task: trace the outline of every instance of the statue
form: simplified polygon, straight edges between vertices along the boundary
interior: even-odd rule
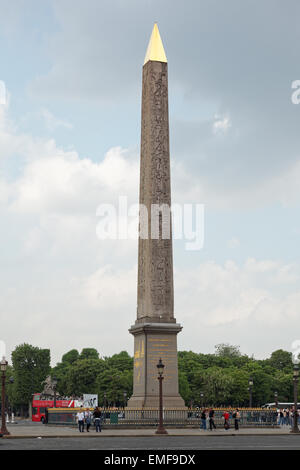
[[[41,399],[53,399],[56,391],[56,384],[57,382],[51,379],[51,376],[47,376],[45,380],[41,383],[44,387],[42,392],[41,395]]]

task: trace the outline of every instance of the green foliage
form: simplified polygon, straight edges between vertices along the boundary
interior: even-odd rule
[[[178,372],[179,392],[181,396],[187,404],[191,399],[191,391],[189,382],[185,373],[181,371]]]
[[[200,354],[189,351],[178,351],[179,383],[179,391],[188,406],[192,400],[194,405],[233,406],[249,406],[249,378],[253,377],[253,406],[259,406],[268,402],[274,402],[274,391],[278,392],[278,401],[293,402],[293,367],[291,353],[281,350],[274,351],[268,359],[258,360],[241,354],[238,346],[232,346],[228,344],[221,344],[216,346],[216,354]],[[85,393],[97,393],[100,405],[104,403],[104,393],[106,397],[106,404],[110,405],[123,406],[132,394],[133,378],[133,359],[125,350],[110,357],[99,358],[98,352],[93,348],[84,348],[81,353],[74,349],[64,354],[61,361],[51,370],[51,375],[58,378],[57,392],[63,396],[80,396]],[[13,361],[13,368],[8,368],[7,377],[11,375],[15,378],[13,385],[7,381],[7,393],[10,403],[20,405],[28,403],[33,392],[38,392],[42,390],[41,383],[50,372],[49,364],[50,354],[48,350],[44,350],[25,344],[16,348],[12,355]]]
[[[97,376],[101,373],[105,366],[103,361],[99,359],[79,359],[67,368],[65,382],[66,390],[66,394],[69,395],[81,396],[82,394],[89,393],[97,393],[97,387],[96,382]]]
[[[131,370],[133,367],[133,358],[129,356],[129,354],[125,351],[123,351],[118,354],[116,354],[108,358],[105,358],[108,368],[112,368],[121,371],[125,369]]]
[[[256,360],[240,353],[239,347],[226,344],[216,345],[216,354],[199,354],[189,351],[182,351],[178,353],[179,374],[183,372],[188,381],[190,391],[189,396],[195,405],[217,405],[249,406],[249,377],[253,378],[254,383],[252,392],[253,406],[259,406],[268,402],[274,402],[274,392],[277,391],[279,401],[293,402],[293,392],[292,373],[293,367],[290,352],[279,350],[272,353],[270,359]],[[189,405],[187,394],[184,398]],[[200,397],[203,392],[204,398]]]
[[[104,394],[106,394],[106,404],[113,406],[124,405],[125,398],[124,393],[125,391],[127,397],[131,396],[132,392],[133,372],[132,368],[128,370],[121,371],[116,369],[108,368],[98,375],[97,382],[97,391],[100,403],[104,403]]]
[[[99,354],[97,350],[93,348],[84,348],[81,353],[79,359],[99,359]]]
[[[19,405],[26,405],[31,401],[33,393],[40,391],[42,387],[42,383],[50,372],[50,350],[46,349],[42,349],[26,344],[22,344],[15,349],[12,353],[14,384],[13,388],[14,392],[14,402]]]
[[[79,359],[79,352],[75,349],[73,349],[63,355],[62,358],[62,364],[65,365],[70,365],[75,362],[75,361]]]
[[[13,406],[16,401],[15,396],[15,388],[14,379],[13,375],[14,375],[13,367],[9,365],[8,364],[6,371],[6,379],[5,384],[6,396],[11,407],[12,406]],[[2,399],[2,387],[0,387],[0,396]]]
[[[228,358],[232,358],[241,356],[239,346],[233,346],[227,343],[222,343],[215,346],[215,354],[218,356],[226,357]]]
[[[272,353],[270,358],[268,361],[271,366],[272,367],[278,370],[282,370],[289,371],[293,366],[292,357],[292,353],[279,349],[281,350],[277,350]]]

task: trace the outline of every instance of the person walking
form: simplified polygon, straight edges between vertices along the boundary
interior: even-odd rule
[[[211,432],[213,428],[216,429],[216,426],[214,422],[214,411],[211,407],[209,410],[209,428]]]
[[[79,432],[84,432],[84,417],[85,419],[83,408],[81,405],[80,410],[76,415],[76,416],[78,423],[79,428]]]
[[[227,431],[229,428],[230,427],[229,422],[229,412],[227,411],[225,411],[223,415],[224,421],[224,429]]]
[[[285,408],[283,411],[283,424],[286,425],[287,425],[287,411]]]
[[[200,418],[201,416],[202,428],[204,430],[206,430],[206,411],[204,408],[201,413],[201,414]]]
[[[238,409],[236,409],[233,414],[232,417],[233,415],[234,420],[235,430],[239,430],[239,426],[240,414]]]
[[[91,420],[92,414],[90,410],[88,408],[85,412],[85,420],[87,431],[88,433],[89,431],[89,429],[91,425]]]
[[[101,423],[102,415],[101,411],[98,407],[96,408],[95,409],[93,414],[95,426],[96,430],[96,432],[101,432]]]
[[[284,423],[284,414],[282,409],[280,409],[279,412],[279,424],[281,427]]]
[[[277,409],[277,419],[276,424],[279,425],[281,424],[280,411],[280,409]]]

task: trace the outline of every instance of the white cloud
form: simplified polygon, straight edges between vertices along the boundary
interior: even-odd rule
[[[132,161],[126,157],[128,153],[120,148],[114,148],[109,151],[102,162],[96,164],[87,158],[81,160],[75,151],[65,152],[53,146],[53,153],[49,154],[45,152],[43,158],[34,158],[26,166],[22,175],[14,184],[14,200],[11,205],[11,209],[17,212],[28,213],[57,212],[62,213],[96,211],[98,204],[112,201],[121,190],[130,197],[137,188],[137,182],[138,166],[136,161]],[[49,144],[45,143],[46,149]]]
[[[95,346],[101,353],[109,354],[125,348],[132,352],[133,342],[126,329],[135,321],[136,307],[136,277],[137,243],[133,241],[99,241],[96,236],[96,209],[101,202],[116,202],[120,194],[127,194],[136,203],[138,192],[138,157],[118,147],[110,150],[101,162],[94,162],[87,158],[81,159],[75,150],[66,151],[58,147],[54,140],[37,139],[27,134],[19,134],[3,114],[0,123],[0,152],[3,157],[1,165],[4,170],[8,159],[14,159],[16,154],[22,163],[20,171],[14,178],[6,177],[5,171],[1,172],[0,198],[3,215],[2,221],[1,242],[7,248],[1,255],[10,257],[9,269],[1,274],[2,296],[0,314],[7,319],[2,335],[10,350],[20,343],[25,341],[51,348],[54,361],[67,350],[74,347]],[[185,327],[179,341],[181,348],[198,350],[229,339],[236,344],[235,337],[242,338],[246,346],[251,348],[258,328],[268,329],[270,339],[262,338],[257,345],[258,354],[271,349],[275,340],[273,336],[280,329],[282,339],[288,342],[291,331],[282,329],[281,323],[296,322],[300,296],[299,287],[299,266],[272,260],[258,260],[250,258],[241,266],[230,260],[223,265],[213,261],[204,262],[175,271],[175,315]],[[200,195],[198,182],[179,164],[175,164],[173,174],[176,200],[189,201]]]
[[[44,108],[40,111],[40,116],[44,119],[46,127],[49,131],[53,132],[56,128],[61,127],[69,129],[73,129],[73,125],[66,120],[59,118],[58,118],[51,113],[48,109]]]
[[[248,259],[241,267],[232,261],[227,261],[223,266],[213,262],[202,263],[195,269],[180,270],[175,275],[177,291],[177,310],[181,312],[181,318],[192,318],[198,326],[222,325],[227,323],[238,322],[259,314],[260,322],[268,324],[269,320],[269,310],[274,313],[273,324],[277,325],[285,318],[293,318],[300,290],[298,286],[300,271],[297,265],[291,266],[269,260],[262,260]],[[288,283],[291,292],[287,293],[285,288]],[[292,277],[290,272],[294,272]]]
[[[228,130],[232,125],[229,116],[223,116],[216,114],[214,116],[213,128],[213,132],[216,134],[222,133],[223,134],[227,132]]]

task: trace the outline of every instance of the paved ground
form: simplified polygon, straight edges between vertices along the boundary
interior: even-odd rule
[[[146,429],[124,429],[120,428],[116,429],[103,429],[101,433],[96,433],[94,427],[90,427],[90,432],[79,433],[77,427],[63,426],[43,425],[39,423],[33,423],[29,421],[19,421],[19,424],[8,424],[7,427],[11,435],[4,438],[6,439],[27,438],[34,437],[32,438],[41,437],[45,438],[56,437],[67,437],[90,438],[119,437],[146,437],[155,436],[156,428]],[[238,432],[232,428],[226,431],[222,428],[212,431],[205,431],[195,428],[182,428],[177,429],[171,428],[167,429],[170,436],[182,436],[205,437],[210,438],[218,436],[238,435],[263,436],[269,435],[274,436],[290,434],[290,426],[284,426],[280,428],[241,428]]]
[[[141,437],[133,436],[109,438],[103,435],[101,438],[95,437],[91,437],[87,439],[83,439],[79,437],[74,437],[66,439],[62,437],[58,438],[4,439],[0,439],[0,450],[102,450],[106,450],[105,455],[111,455],[109,451],[120,450],[128,450],[128,452],[139,449],[160,451],[173,450],[177,452],[192,450],[230,450],[234,449],[247,450],[300,450],[300,437],[295,435],[284,435],[246,436],[242,435],[238,436],[227,435],[219,436],[163,436],[159,437],[155,436]]]

